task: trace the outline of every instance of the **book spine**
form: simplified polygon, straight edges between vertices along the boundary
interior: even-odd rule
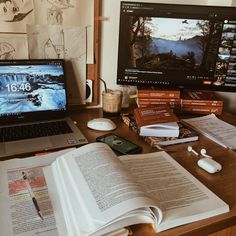
[[[150,103],[154,102],[152,103],[159,102],[180,102],[180,99],[176,98],[138,98],[137,101],[145,103]]]
[[[179,107],[180,104],[179,103],[167,102],[160,102],[156,103],[150,103],[152,104],[146,103],[137,103],[137,105],[139,108],[143,108],[154,107],[160,105],[166,105],[170,107],[170,108],[174,108]]]
[[[138,109],[134,109],[134,116],[136,124],[138,130],[139,132],[139,130],[142,125],[142,123],[139,110]]]
[[[166,105],[170,107],[172,109],[180,106],[180,100],[178,99],[144,99],[140,98],[142,99],[138,99],[137,98],[136,103],[139,108],[144,108],[156,106],[162,105]]]
[[[181,105],[192,105],[207,106],[223,106],[223,101],[219,101],[203,100],[191,100],[181,99]]]
[[[214,101],[222,100],[214,93],[216,92],[210,91],[199,91],[201,90],[190,91],[184,90],[182,94],[183,98],[182,96],[183,99],[192,100],[209,100],[211,101],[216,100]]]
[[[140,98],[174,98],[179,99],[180,97],[180,91],[176,91],[172,90],[174,91],[168,90],[164,91],[152,90],[138,90],[137,93],[137,97]]]
[[[216,115],[221,115],[222,113],[223,107],[221,106],[216,107],[210,106],[185,106],[181,107],[181,112],[184,112],[198,114],[210,114],[212,113]]]
[[[171,101],[167,102],[169,101],[164,101],[150,102],[146,101],[148,102],[144,101],[137,101],[137,104],[140,105],[180,105],[180,103],[178,102],[173,102]]]
[[[155,144],[155,141],[154,140],[149,137],[151,136],[145,136],[144,138],[145,142],[151,146],[152,148]]]
[[[134,118],[132,114],[128,113],[123,113],[125,114],[121,114],[121,121],[125,124],[133,131],[137,133],[138,132],[137,129],[136,123]]]

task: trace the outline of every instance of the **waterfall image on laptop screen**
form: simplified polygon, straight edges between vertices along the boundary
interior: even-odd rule
[[[58,64],[39,65],[9,65],[0,67],[0,115],[5,115],[15,113],[19,113],[39,111],[52,110],[61,110],[65,109],[66,105],[66,98],[63,69],[62,65]]]

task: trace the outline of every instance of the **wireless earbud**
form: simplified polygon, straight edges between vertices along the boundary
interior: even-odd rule
[[[200,155],[191,147],[193,146],[188,146],[187,149],[188,152],[193,152],[196,156]]]
[[[200,154],[205,157],[212,158],[212,157],[206,154],[206,149],[201,149]]]

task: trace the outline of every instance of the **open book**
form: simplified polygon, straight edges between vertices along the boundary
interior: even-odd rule
[[[129,225],[141,223],[147,223],[152,224],[156,232],[164,230],[184,224],[220,214],[229,211],[229,206],[208,189],[182,167],[165,152],[159,152],[146,154],[126,155],[118,158],[114,153],[106,144],[100,143],[92,143],[62,155],[55,160],[52,165],[44,168],[44,172],[53,206],[59,233],[64,236],[69,235],[101,235],[109,233]]]

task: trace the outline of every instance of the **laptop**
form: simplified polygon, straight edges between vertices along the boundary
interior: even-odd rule
[[[15,155],[26,153],[32,153],[81,145],[87,143],[87,140],[68,115],[68,107],[64,65],[64,61],[59,59],[40,59],[38,60],[20,60],[0,61],[0,158]]]

